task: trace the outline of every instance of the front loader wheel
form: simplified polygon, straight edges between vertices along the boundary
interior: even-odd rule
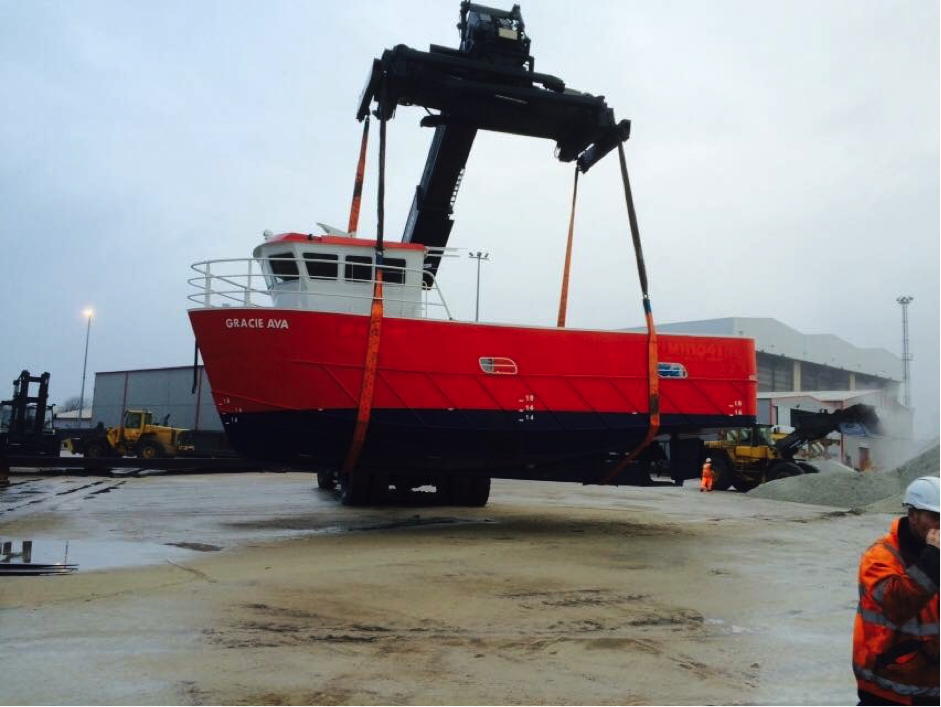
[[[757,487],[761,482],[760,477],[756,477],[752,475],[748,475],[744,472],[739,472],[736,476],[733,482],[734,488],[740,492],[747,492]]]
[[[148,460],[152,460],[162,456],[163,449],[160,443],[154,440],[149,440],[144,442],[139,446],[137,456],[142,459]]]
[[[111,449],[107,441],[103,439],[92,439],[85,445],[84,456],[91,458],[102,458],[110,455]]]
[[[796,463],[790,462],[779,462],[770,468],[766,475],[769,482],[794,476],[802,475],[804,472]]]

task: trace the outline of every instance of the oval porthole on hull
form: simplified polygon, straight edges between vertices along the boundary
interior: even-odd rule
[[[688,374],[684,366],[678,363],[660,362],[658,365],[658,373],[660,378],[687,378]]]
[[[500,375],[514,375],[518,373],[517,365],[512,359],[505,357],[479,357],[479,364],[482,371],[489,374]]]

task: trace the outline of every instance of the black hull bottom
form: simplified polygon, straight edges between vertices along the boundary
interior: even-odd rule
[[[358,467],[399,475],[431,475],[443,473],[474,473],[498,478],[533,479],[594,483],[605,477],[616,462],[644,439],[648,429],[648,415],[640,414],[552,413],[538,410],[529,420],[524,413],[513,414],[497,411],[466,411],[373,409]],[[348,453],[356,420],[356,409],[322,411],[282,411],[222,415],[223,422],[232,446],[242,455],[251,459],[284,461],[298,467],[324,471],[339,469]],[[744,427],[754,424],[754,418],[743,416],[703,416],[665,415],[661,417],[660,434],[692,432],[723,427]],[[648,463],[658,458],[660,447],[654,445],[643,460]]]

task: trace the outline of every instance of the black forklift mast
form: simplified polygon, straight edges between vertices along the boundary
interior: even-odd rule
[[[31,376],[28,370],[23,370],[18,378],[13,381],[13,398],[2,403],[11,407],[11,414],[8,433],[11,441],[33,436],[38,438],[42,435],[47,406],[50,375],[47,371],[37,377]],[[32,421],[27,420],[27,410],[30,404],[35,404],[35,414]],[[39,385],[36,396],[30,396],[30,385],[37,382]]]
[[[576,160],[580,171],[585,172],[630,135],[630,121],[617,121],[602,97],[568,89],[559,77],[534,72],[534,61],[518,4],[508,11],[462,1],[458,27],[462,41],[457,49],[432,44],[427,53],[399,44],[375,60],[357,112],[357,119],[363,121],[376,101],[376,117],[392,118],[398,105],[423,107],[430,112],[419,124],[436,128],[422,176],[416,190],[401,240],[441,249],[447,244],[453,224],[453,207],[472,145],[478,129],[555,140],[557,157],[564,162]],[[441,259],[437,255],[426,258],[425,268],[434,275]],[[381,100],[384,81],[386,101]]]

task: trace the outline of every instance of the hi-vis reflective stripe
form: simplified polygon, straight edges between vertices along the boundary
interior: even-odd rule
[[[875,587],[872,594],[872,598],[881,606],[886,584],[889,578],[887,577],[878,582]]]
[[[864,621],[885,627],[892,630],[918,637],[934,636],[939,635],[939,628],[937,624],[923,624],[916,619],[911,619],[904,624],[899,626],[888,620],[885,616],[880,613],[864,609],[859,605],[857,613],[861,616]]]
[[[906,568],[906,572],[909,576],[912,579],[930,594],[934,594],[938,591],[938,587],[931,578],[926,575],[920,568],[915,565],[911,565]]]
[[[899,551],[887,543],[881,542],[881,546],[892,554],[901,565],[906,568],[906,573],[926,591],[932,594],[938,591],[938,587],[931,578],[926,575],[921,569],[914,565],[907,566]],[[873,598],[881,604],[882,592],[877,589],[878,594],[874,591]]]
[[[871,671],[864,668],[856,663],[852,665],[857,678],[871,682],[884,689],[892,691],[900,695],[907,696],[922,696],[939,698],[939,688],[908,685],[896,682],[877,675]]]
[[[904,567],[905,563],[899,551],[890,545],[882,541],[882,547],[889,551]]]

